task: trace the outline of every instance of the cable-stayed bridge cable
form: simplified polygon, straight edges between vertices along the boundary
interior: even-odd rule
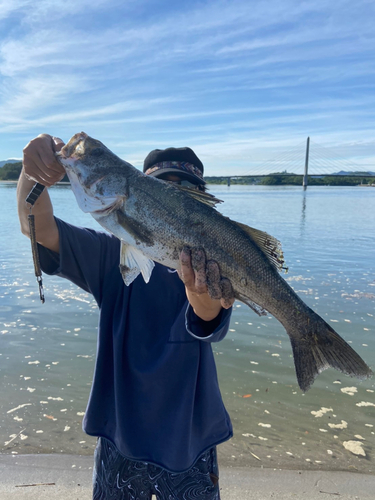
[[[266,161],[249,160],[254,166],[242,174],[236,176],[264,176],[277,173],[304,175],[306,148],[306,142],[304,141],[287,150],[275,155],[270,159]],[[335,174],[342,170],[347,171],[363,171],[364,165],[359,166],[352,161],[341,157],[334,149],[322,146],[310,140],[308,175],[330,175]]]

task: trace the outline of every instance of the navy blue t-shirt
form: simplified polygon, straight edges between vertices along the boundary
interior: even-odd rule
[[[232,437],[232,426],[220,394],[211,342],[222,340],[228,331],[231,310],[223,310],[215,321],[205,322],[196,316],[187,300],[184,285],[176,273],[157,263],[147,285],[140,274],[129,287],[124,284],[119,270],[120,240],[107,233],[76,227],[56,219],[60,237],[60,249],[58,254],[39,246],[41,265],[44,272],[64,277],[94,295],[100,310],[98,333],[97,355],[93,383],[82,427],[88,435],[105,437],[113,442],[122,454],[128,458],[153,463],[173,472],[187,471],[204,450]]]

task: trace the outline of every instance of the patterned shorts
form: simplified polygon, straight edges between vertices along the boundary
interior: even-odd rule
[[[189,470],[181,473],[175,473],[169,472],[162,468],[146,462],[136,461],[125,458],[110,441],[104,438],[99,438],[95,452],[93,480],[93,500],[151,500],[153,494],[159,500],[220,500],[218,477],[218,468],[215,446],[203,453]]]

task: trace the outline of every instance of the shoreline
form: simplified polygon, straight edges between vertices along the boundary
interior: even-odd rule
[[[307,500],[322,500],[338,495],[342,500],[371,499],[375,488],[375,476],[356,473],[319,471],[285,470],[267,468],[219,466],[220,474],[220,491],[222,500],[270,500],[276,497],[281,500],[300,498]],[[2,500],[20,499],[39,500],[66,500],[66,498],[79,498],[79,500],[88,500],[92,498],[92,479],[93,457],[76,455],[8,455],[0,454],[0,496]]]
[[[271,471],[272,470],[309,473],[346,474],[356,474],[367,477],[375,477],[375,472],[374,468],[363,468],[360,463],[347,465],[335,463],[337,467],[324,463],[305,462],[303,458],[297,456],[293,461],[285,460],[279,460],[271,462],[266,461],[249,451],[247,456],[239,456],[235,457],[230,455],[229,448],[223,449],[223,444],[219,444],[217,448],[219,469],[236,469],[241,468],[245,469]],[[7,449],[0,450],[0,458],[8,457],[9,460],[21,457],[26,460],[37,459],[48,456],[53,460],[64,461],[64,457],[80,457],[84,460],[93,461],[95,449],[95,445],[89,448],[75,451],[63,451],[57,452],[53,448],[50,450],[46,448],[39,450],[33,449],[25,451],[25,449],[19,451]],[[361,461],[366,459],[353,455],[351,456]]]
[[[326,461],[321,455],[309,454],[310,458],[307,461],[305,456],[298,453],[293,454],[289,451],[279,454],[274,446],[271,451],[269,447],[256,448],[252,442],[245,450],[242,442],[236,442],[234,438],[218,445],[217,448],[219,468],[235,469],[239,467],[260,470],[300,471],[311,473],[326,473],[359,474],[364,476],[375,477],[375,470],[370,456],[364,457],[346,450],[343,456],[336,456],[337,449],[334,454],[334,460]],[[64,460],[60,457],[78,456],[88,460],[93,459],[96,445],[96,439],[88,440],[91,436],[85,435],[86,439],[80,447],[55,447],[46,445],[38,447],[29,442],[26,446],[14,440],[11,445],[3,447],[0,451],[0,456],[13,458],[22,457],[37,457],[50,456],[52,460]]]

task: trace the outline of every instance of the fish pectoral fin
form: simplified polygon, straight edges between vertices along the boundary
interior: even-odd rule
[[[217,198],[211,194],[207,192],[201,191],[191,188],[185,186],[175,185],[176,188],[184,192],[193,198],[202,203],[211,207],[215,207],[218,203],[222,203],[223,201]]]
[[[141,273],[145,282],[148,283],[154,267],[154,262],[137,249],[121,241],[120,260],[120,270],[124,281],[126,285],[130,285],[139,274]]]
[[[120,256],[120,263],[119,267],[124,282],[126,286],[129,286],[137,277],[140,273],[140,269],[137,267],[132,267],[134,268],[129,267],[128,250],[129,246],[125,244],[125,243],[121,241]]]
[[[140,269],[136,268],[131,269],[124,265],[120,264],[119,268],[124,282],[126,286],[129,286],[137,277],[140,273]]]
[[[237,293],[236,293],[234,297],[247,305],[255,312],[260,316],[265,316],[267,315],[267,311],[244,295]]]
[[[288,268],[284,266],[285,262],[281,244],[279,240],[265,232],[251,227],[241,223],[235,222],[241,229],[247,233],[250,237],[259,247],[265,254],[272,265],[279,271],[283,270],[288,271]]]

